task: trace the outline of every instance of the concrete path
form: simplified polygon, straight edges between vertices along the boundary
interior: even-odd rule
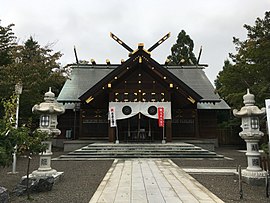
[[[101,183],[89,203],[166,203],[176,203],[180,202],[191,203],[212,203],[217,202],[221,203],[222,201],[180,168],[169,159],[116,159]]]

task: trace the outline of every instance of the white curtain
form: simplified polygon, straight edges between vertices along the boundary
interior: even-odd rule
[[[115,107],[115,114],[116,120],[126,119],[131,117],[139,113],[141,113],[146,116],[154,119],[158,119],[158,114],[156,110],[156,113],[153,115],[149,114],[148,109],[152,106],[156,107],[158,110],[158,107],[163,107],[164,109],[164,118],[167,119],[171,119],[171,102],[109,102],[109,110],[111,107]],[[124,114],[123,111],[122,112],[124,106],[127,106],[131,108],[131,113],[127,115]]]

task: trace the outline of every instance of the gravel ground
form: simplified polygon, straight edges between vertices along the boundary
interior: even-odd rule
[[[46,203],[88,203],[101,181],[112,164],[112,160],[97,160],[93,161],[52,161],[52,167],[59,171],[64,171],[64,175],[59,182],[54,185],[52,191],[48,192],[43,192],[35,194],[31,194],[33,201],[31,202]],[[237,176],[229,175],[193,174],[192,176],[225,202],[238,202],[259,203],[270,202],[270,199],[265,197],[265,188],[261,186],[251,186],[243,183],[243,199],[239,200],[238,178]],[[220,168],[236,168],[237,165],[241,165],[244,169],[247,166],[246,161],[245,154],[239,151],[235,148],[218,148],[216,152],[234,160],[224,159],[226,160],[192,159],[172,159],[178,166],[185,168]],[[7,168],[0,168],[0,185],[5,187],[10,191],[12,191],[22,176],[26,174],[26,170],[27,158],[19,157],[17,161],[17,170],[19,173],[15,175],[7,175],[7,172],[11,171],[11,167]],[[26,196],[17,197],[11,193],[10,198],[10,203],[28,202]],[[30,171],[37,170],[39,162],[39,157],[33,157]],[[56,157],[64,153],[60,151],[55,151],[53,156]]]
[[[52,161],[52,167],[58,171],[64,171],[64,175],[53,187],[52,191],[33,194],[30,195],[34,200],[30,202],[47,203],[88,203],[91,198],[105,175],[110,167],[113,161],[109,160],[97,160],[95,161]],[[2,169],[0,167],[0,185],[7,188],[10,191],[12,191],[20,180],[22,176],[26,174],[27,159],[20,157],[17,162],[17,170],[19,173],[15,175],[7,175],[7,172],[11,171],[11,167]],[[19,197],[14,194],[10,194],[10,202],[12,203],[27,202],[27,196],[21,196]],[[37,170],[39,163],[39,157],[35,156],[31,161],[31,167],[30,171]],[[58,152],[54,152],[54,158],[64,153]]]
[[[225,202],[262,203],[270,202],[270,198],[266,198],[266,192],[264,186],[253,186],[243,183],[242,187],[243,193],[243,199],[240,200],[238,175],[228,175],[206,174],[189,174]],[[224,155],[226,157],[233,159],[233,160],[226,159],[222,160],[206,160],[208,159],[199,160],[193,161],[195,160],[171,159],[179,166],[185,168],[236,168],[239,164],[244,170],[247,166],[247,162],[246,158],[245,153],[241,152],[236,148],[217,148],[216,153]]]

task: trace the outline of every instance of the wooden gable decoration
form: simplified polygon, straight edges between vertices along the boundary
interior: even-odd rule
[[[103,91],[107,89],[113,88],[121,82],[127,81],[130,75],[137,71],[135,69],[140,69],[151,77],[156,81],[165,87],[169,89],[173,89],[184,97],[189,101],[193,103],[196,103],[203,99],[202,96],[197,93],[164,67],[150,57],[150,53],[144,49],[142,45],[139,45],[138,49],[134,51],[134,52],[130,54],[130,58],[107,75],[82,95],[78,98],[82,101],[84,101],[87,103],[93,98],[99,94]]]

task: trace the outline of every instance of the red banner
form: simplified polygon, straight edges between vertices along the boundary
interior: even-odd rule
[[[110,121],[110,127],[116,127],[117,126],[116,123],[115,111],[115,107],[110,107],[109,111]]]
[[[164,127],[164,107],[158,107],[158,123],[159,127]]]

